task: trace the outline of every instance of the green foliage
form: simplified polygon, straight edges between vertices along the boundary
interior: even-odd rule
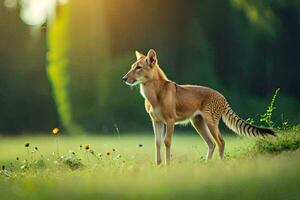
[[[81,159],[74,156],[69,156],[71,157],[61,157],[61,160],[64,165],[73,170],[79,169],[85,166],[82,163]]]
[[[45,168],[46,166],[45,161],[42,159],[39,159],[35,160],[23,160],[20,167],[21,170],[29,170],[38,169]]]
[[[249,118],[245,120],[246,122],[250,124],[254,124],[254,119],[253,118]]]
[[[298,125],[299,126],[294,126],[290,124],[288,120],[284,120],[286,121],[281,121],[283,122],[279,125],[281,126],[277,126],[277,129],[283,131],[295,131],[299,128],[296,128],[300,126]]]
[[[300,127],[298,126],[297,126],[293,128],[293,131],[286,132],[282,132],[276,137],[270,137],[262,139],[258,139],[256,142],[255,147],[254,147],[257,152],[264,153],[278,153],[284,151],[288,151],[299,150],[300,148]]]
[[[273,111],[277,108],[274,106],[279,90],[280,92],[280,88],[278,88],[275,92],[269,105],[267,108],[266,112],[260,116],[260,122],[261,122],[265,123],[268,127],[273,128],[274,124],[273,120],[272,122],[272,117]]]
[[[63,5],[60,9],[60,14],[55,18],[54,22],[49,25],[49,30],[47,36],[47,42],[49,50],[47,58],[48,60],[48,65],[47,69],[48,75],[49,80],[52,87],[53,97],[55,100],[57,109],[62,123],[65,129],[69,131],[72,134],[79,133],[81,132],[79,126],[74,123],[70,95],[71,90],[70,85],[71,78],[70,69],[69,53],[70,49],[69,38],[69,5]]]
[[[268,34],[274,34],[274,33],[276,18],[275,14],[273,10],[270,6],[270,2],[266,1],[254,0],[255,1],[241,0],[229,0],[232,5],[232,6],[239,10],[241,10],[245,15],[251,24],[260,29]]]
[[[282,114],[280,119],[279,116],[273,115],[274,110],[278,110],[277,113],[279,113],[287,110],[286,107],[290,107],[287,109],[291,109],[297,106],[297,102],[295,101],[291,101],[291,99],[286,96],[282,96],[278,99],[278,93],[280,89],[278,88],[274,94],[271,101],[268,106],[265,113],[261,115],[257,115],[254,117],[248,118],[246,121],[251,124],[259,124],[259,122],[263,122],[262,126],[267,126],[272,128],[276,128],[278,130],[284,131],[295,130],[296,126],[290,123],[289,120],[283,117],[284,115]],[[262,109],[264,103],[266,102],[260,102],[260,106],[257,102],[257,100],[252,99],[249,97],[251,101],[253,101],[254,102],[249,105],[254,109],[252,110],[258,110]],[[274,106],[276,101],[277,107]],[[249,111],[251,112],[251,108]],[[245,100],[240,100],[243,101]]]

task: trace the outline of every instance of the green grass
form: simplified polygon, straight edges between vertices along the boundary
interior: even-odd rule
[[[7,173],[0,176],[0,189],[1,199],[113,199],[117,198],[124,199],[237,199],[300,199],[300,176],[299,170],[300,162],[300,154],[298,150],[285,152],[275,155],[254,153],[255,139],[235,136],[225,137],[226,145],[225,161],[218,161],[216,151],[214,160],[205,163],[206,146],[200,137],[194,133],[175,134],[172,152],[172,165],[155,167],[154,160],[154,140],[153,133],[148,134],[116,137],[108,136],[64,137],[59,137],[59,152],[66,157],[73,157],[69,150],[74,151],[85,167],[77,170],[73,170],[58,162],[53,152],[56,152],[56,136],[38,136],[0,137],[0,164],[6,165]],[[22,160],[29,158],[25,146],[26,141],[30,143],[31,151],[36,145],[40,151],[29,155],[35,160],[43,159],[45,163],[44,167],[31,166],[28,170],[21,170]],[[89,144],[95,154],[101,153],[102,156],[100,160],[89,154],[79,148],[80,144]],[[106,152],[112,152],[108,157]],[[19,162],[14,158],[19,157]],[[12,162],[14,167],[9,167]]]

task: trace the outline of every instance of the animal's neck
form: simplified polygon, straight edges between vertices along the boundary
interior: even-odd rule
[[[159,65],[154,66],[156,67],[157,77],[162,80],[166,80],[165,81],[169,80],[166,75],[160,67]]]
[[[154,66],[156,67],[154,75],[152,79],[141,85],[141,94],[149,101],[152,106],[156,106],[158,103],[159,96],[160,96],[164,88],[165,84],[168,80],[167,76],[165,74],[161,69],[159,66]]]

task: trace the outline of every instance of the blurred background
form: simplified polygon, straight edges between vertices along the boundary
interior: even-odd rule
[[[151,130],[151,124],[148,116],[144,110],[144,101],[137,88],[131,88],[124,84],[121,79],[135,60],[135,49],[145,53],[152,47],[157,51],[159,63],[170,79],[182,84],[187,83],[204,85],[216,89],[225,95],[235,111],[243,118],[253,117],[259,124],[259,116],[264,113],[276,89],[281,88],[274,113],[274,121],[280,123],[287,120],[291,123],[300,123],[300,48],[300,0],[294,0],[171,0],[167,1],[155,0],[148,1],[140,0],[20,0],[0,0],[0,133],[13,135],[28,132],[47,132],[58,126],[70,134],[125,132],[142,132]]]

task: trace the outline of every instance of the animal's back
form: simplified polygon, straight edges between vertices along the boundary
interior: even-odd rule
[[[181,101],[191,101],[190,103],[196,103],[192,101],[197,102],[198,106],[202,108],[209,104],[214,103],[220,103],[224,104],[227,102],[225,98],[222,94],[215,90],[211,88],[203,86],[197,85],[177,85],[177,98]]]
[[[211,116],[215,118],[220,118],[226,107],[227,102],[224,96],[217,91],[211,88],[203,86],[193,85],[176,85],[176,110],[178,114],[184,117],[191,116],[195,113],[206,113]]]

